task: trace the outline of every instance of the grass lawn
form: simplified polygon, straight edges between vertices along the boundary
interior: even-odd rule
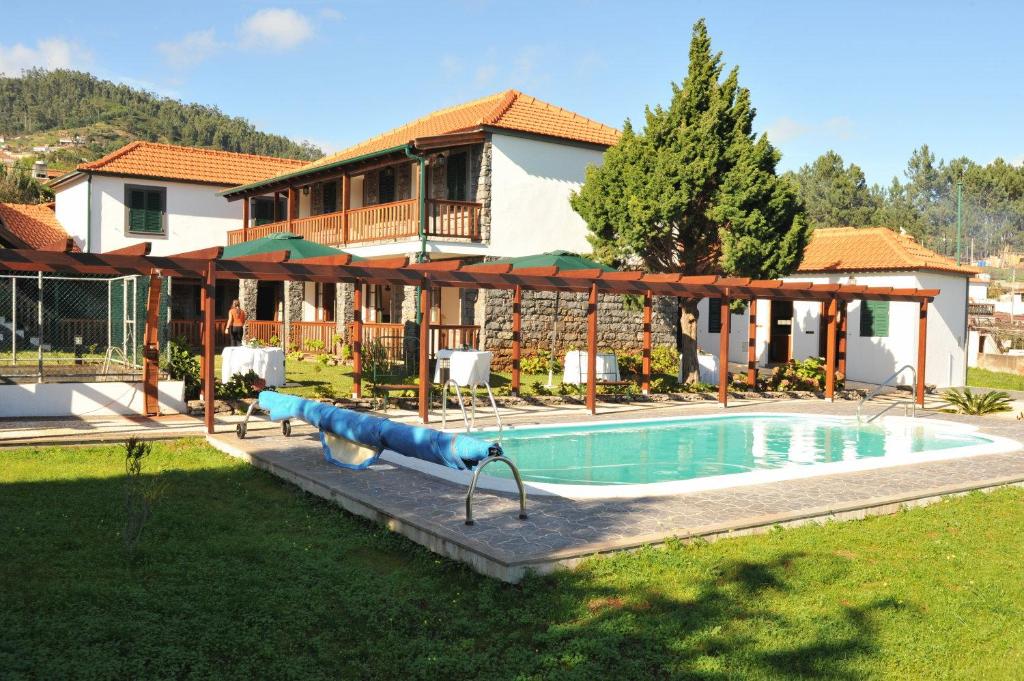
[[[1016,678],[1024,667],[1024,489],[1008,489],[860,522],[811,526],[707,544],[652,549],[587,561],[581,568],[511,586],[482,577],[207,447],[196,439],[156,445],[145,469],[167,483],[133,560],[121,544],[123,458],[117,446],[5,450],[0,471],[0,669],[4,678],[179,678],[508,679],[779,678]]]
[[[1007,372],[999,372],[978,368],[967,368],[967,382],[968,386],[977,387],[982,387],[1005,390],[1024,391],[1024,376],[1019,375]]]

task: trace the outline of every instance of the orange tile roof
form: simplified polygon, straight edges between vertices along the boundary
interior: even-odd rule
[[[874,227],[858,228],[844,227],[840,228],[820,228],[815,230],[804,252],[804,258],[797,271],[801,273],[816,272],[859,271],[927,270],[971,275],[977,273],[977,269],[957,264],[953,259],[940,255],[918,243],[912,238],[884,227]]]
[[[135,141],[95,161],[79,164],[77,170],[138,177],[145,177],[232,186],[250,183],[304,166],[304,161],[150,142]]]
[[[618,130],[512,89],[437,111],[309,164],[300,170],[312,169],[324,165],[338,162],[410,143],[414,139],[476,130],[486,127],[529,133],[574,141],[607,146],[615,144],[620,134]]]
[[[42,204],[26,204],[0,203],[0,239],[4,232],[34,249],[49,251],[63,251],[69,236],[57,220],[52,203]]]

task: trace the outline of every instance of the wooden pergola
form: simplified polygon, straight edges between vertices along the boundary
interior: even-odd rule
[[[162,257],[150,255],[148,242],[101,254],[0,249],[0,270],[120,276],[142,275],[151,277],[144,345],[144,379],[147,414],[157,414],[156,385],[158,355],[156,327],[161,276],[202,280],[201,298],[203,319],[202,372],[206,428],[214,432],[214,315],[215,285],[218,280],[245,279],[355,284],[354,306],[353,373],[355,395],[361,395],[362,371],[361,284],[386,284],[419,287],[420,311],[430,310],[433,292],[443,287],[511,290],[513,295],[512,328],[512,392],[520,389],[521,327],[521,303],[524,290],[588,293],[586,407],[596,414],[597,305],[600,294],[635,294],[643,297],[642,361],[641,388],[645,394],[650,391],[653,297],[718,298],[721,302],[720,363],[718,399],[723,407],[727,405],[729,384],[728,355],[732,301],[748,301],[750,307],[746,381],[752,388],[757,382],[755,334],[757,300],[812,301],[821,302],[827,326],[825,400],[834,397],[836,371],[846,374],[846,305],[853,300],[876,300],[918,303],[919,312],[916,402],[923,405],[928,305],[940,292],[936,289],[903,289],[724,277],[593,270],[559,271],[557,267],[518,269],[506,264],[467,264],[457,259],[410,264],[406,258],[353,262],[348,254],[290,260],[287,250],[224,260],[221,246]],[[419,323],[419,417],[428,423],[429,375],[429,324]]]

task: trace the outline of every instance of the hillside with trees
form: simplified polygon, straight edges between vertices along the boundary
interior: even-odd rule
[[[12,150],[24,149],[56,143],[58,137],[80,138],[79,145],[50,152],[55,157],[46,159],[59,166],[73,165],[83,159],[92,160],[135,139],[307,160],[313,160],[322,156],[321,150],[308,142],[296,142],[285,137],[259,131],[247,119],[227,115],[215,107],[182,102],[121,84],[101,80],[88,73],[66,70],[47,71],[37,69],[24,72],[20,77],[0,77],[0,134]]]
[[[855,164],[846,165],[840,154],[830,151],[790,175],[799,188],[811,227],[879,225],[905,231],[933,250],[955,257],[958,183],[962,182],[961,222],[961,257],[983,259],[1010,249],[1024,249],[1024,167],[1012,165],[1000,158],[983,165],[964,157],[946,161],[937,158],[926,144],[912,152],[902,179],[895,176],[888,187],[868,186],[863,171]]]

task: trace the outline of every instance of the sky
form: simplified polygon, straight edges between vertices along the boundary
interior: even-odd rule
[[[181,100],[217,106],[227,114],[244,116],[263,130],[313,142],[327,151],[337,150],[440,108],[512,88],[618,128],[626,118],[641,124],[645,105],[668,104],[672,83],[684,79],[691,26],[700,17],[706,18],[713,45],[729,67],[736,66],[758,112],[755,124],[783,152],[779,170],[797,169],[831,148],[864,170],[870,183],[887,184],[902,172],[913,149],[927,143],[940,159],[967,156],[983,164],[997,158],[1024,163],[1024,52],[1019,46],[1024,3],[932,0],[928,2],[654,1],[553,0],[512,2],[496,0],[241,2],[177,0],[173,2],[58,2],[4,2],[0,22],[18,30],[0,30],[0,73],[15,74],[28,67],[75,68]]]

